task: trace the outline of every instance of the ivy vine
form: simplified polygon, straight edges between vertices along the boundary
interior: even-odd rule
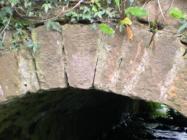
[[[32,29],[40,25],[45,25],[47,29],[53,30],[61,32],[61,24],[70,22],[71,23],[99,23],[98,29],[105,34],[109,35],[113,35],[115,32],[112,27],[119,27],[119,31],[126,31],[127,35],[130,40],[133,38],[133,32],[131,28],[133,21],[134,17],[139,18],[148,16],[148,12],[142,7],[138,5],[139,1],[143,0],[1,0],[0,3],[0,48],[3,48],[6,34],[9,30],[13,31],[12,40],[12,45],[10,49],[15,48],[20,48],[24,44],[35,52],[39,46],[37,45],[36,41],[34,41],[31,33]],[[178,9],[174,8],[169,11],[171,16],[180,21],[181,25],[179,28],[179,32],[181,32],[187,28],[187,19],[185,13]],[[112,22],[115,26],[110,26]],[[154,23],[158,23],[155,20]]]

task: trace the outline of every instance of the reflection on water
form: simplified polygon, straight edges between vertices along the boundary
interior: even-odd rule
[[[171,125],[170,126],[165,124],[152,123],[149,123],[145,124],[146,127],[149,132],[152,133],[155,138],[160,139],[165,139],[180,140],[187,140],[187,127],[179,127]]]
[[[168,139],[172,140],[170,139],[175,140],[187,140],[187,133],[185,132],[180,132],[168,130],[160,130],[152,129],[153,135],[157,138],[164,139]]]
[[[133,140],[177,140],[187,140],[187,127],[181,126],[179,126],[173,122],[173,124],[171,124],[172,120],[171,122],[170,118],[162,118],[162,121],[157,120],[156,118],[151,120],[147,120],[147,118],[143,118],[140,114],[138,114],[131,116],[130,114],[126,113],[122,113],[121,118],[118,124],[114,125],[109,133],[106,133],[99,139],[104,140],[122,140],[126,139]]]

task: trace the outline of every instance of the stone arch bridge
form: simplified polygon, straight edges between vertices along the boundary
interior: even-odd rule
[[[64,25],[62,34],[57,32],[46,31],[45,27],[39,27],[33,31],[37,38],[37,42],[40,47],[34,55],[28,50],[23,48],[18,51],[14,51],[8,52],[2,51],[0,58],[0,90],[1,100],[5,99],[9,96],[13,96],[23,94],[29,91],[34,92],[42,89],[47,90],[59,88],[65,88],[69,86],[77,88],[86,89],[94,88],[105,91],[109,91],[131,97],[160,102],[168,105],[187,115],[187,60],[182,56],[184,47],[174,35],[164,30],[158,32],[154,39],[154,45],[148,46],[152,34],[148,30],[146,26],[139,24],[133,25],[134,37],[133,41],[129,41],[123,33],[116,33],[114,37],[105,36],[97,30],[93,30],[89,25]],[[7,36],[6,47],[10,45],[10,40]]]
[[[89,89],[93,88],[105,91],[111,91],[115,93],[134,98],[138,98],[150,101],[154,101],[167,104],[187,116],[187,59],[181,55],[183,55],[185,47],[175,35],[176,29],[168,26],[162,30],[157,32],[152,43],[149,44],[153,33],[149,32],[148,26],[136,22],[132,27],[134,34],[133,40],[128,40],[125,34],[117,31],[114,36],[108,36],[104,35],[97,30],[94,30],[91,25],[83,25],[79,24],[73,25],[64,24],[62,33],[51,31],[46,31],[45,27],[42,26],[35,29],[32,33],[39,46],[37,52],[33,54],[26,46],[17,51],[11,51],[1,50],[0,55],[0,96],[1,100],[5,100],[8,96],[15,96],[23,94],[29,91],[31,92],[35,92],[39,90],[49,90],[59,88],[64,88],[71,87],[85,89]],[[6,35],[5,49],[11,46],[11,35]]]

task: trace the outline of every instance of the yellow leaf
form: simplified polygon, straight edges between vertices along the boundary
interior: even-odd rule
[[[121,25],[132,25],[132,21],[127,17],[122,20],[120,22]]]

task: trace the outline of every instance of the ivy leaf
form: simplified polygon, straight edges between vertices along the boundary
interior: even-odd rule
[[[52,8],[51,4],[49,3],[44,3],[42,6],[42,7],[47,14],[48,10]]]
[[[172,8],[171,10],[170,8],[169,14],[170,16],[176,19],[180,19],[178,20],[182,19],[186,19],[187,17],[187,16],[184,12],[177,8]]]
[[[99,25],[99,28],[101,32],[110,36],[114,34],[116,32],[112,29],[114,28],[112,28],[108,25],[103,23]]]
[[[60,23],[58,22],[53,21],[49,20],[46,24],[47,30],[53,30],[59,32],[63,31],[62,30]]]
[[[3,13],[5,14],[3,15],[9,14],[7,15],[12,15],[12,11],[13,11],[11,7],[7,6],[4,7],[0,9],[2,10],[0,12]]]
[[[19,0],[9,0],[10,3],[12,7],[19,3]]]
[[[129,16],[133,16],[137,17],[141,18],[139,17],[144,17],[148,15],[147,11],[143,8],[141,7],[129,7],[125,10],[125,14]]]
[[[115,4],[119,9],[120,7],[120,0],[114,0]]]
[[[38,44],[33,42],[30,38],[26,43],[28,48],[29,48],[33,51],[34,55],[39,48]]]

